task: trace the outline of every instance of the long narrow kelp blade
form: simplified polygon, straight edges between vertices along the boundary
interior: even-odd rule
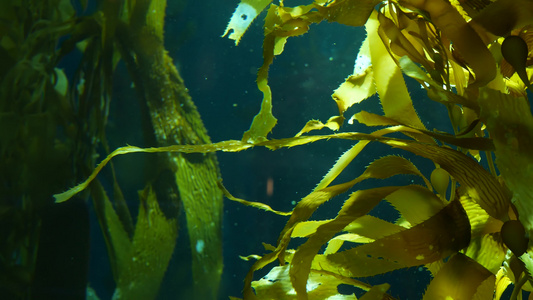
[[[467,246],[470,240],[470,226],[466,215],[459,201],[455,200],[429,219],[413,227],[377,240],[374,242],[341,252],[329,255],[325,258],[332,263],[328,268],[332,268],[331,272],[341,272],[344,276],[357,277],[371,276],[402,268],[430,263],[444,258]]]

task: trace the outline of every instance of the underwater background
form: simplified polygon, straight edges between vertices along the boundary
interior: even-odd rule
[[[143,250],[153,256],[147,249],[169,248],[160,234],[172,239],[173,230],[154,229],[154,238],[140,250],[122,249],[134,241],[133,224],[146,222],[155,228],[159,225],[150,216],[161,210],[159,218],[178,223],[177,240],[157,295],[157,299],[199,299],[196,293],[204,287],[194,284],[195,252],[206,253],[203,239],[191,248],[190,235],[197,229],[188,227],[185,210],[177,191],[154,201],[149,191],[161,188],[168,179],[168,169],[161,172],[161,163],[153,153],[132,153],[115,157],[98,175],[96,183],[67,203],[55,204],[51,194],[59,193],[85,180],[97,165],[115,149],[129,145],[145,148],[174,145],[171,139],[156,143],[149,123],[147,110],[158,104],[146,103],[141,91],[150,92],[150,84],[157,82],[163,86],[167,83],[142,67],[142,50],[150,53],[152,40],[129,36],[120,19],[127,15],[135,33],[137,10],[118,12],[119,3],[142,6],[165,1],[91,1],[49,0],[41,2],[29,0],[0,4],[2,68],[11,71],[2,73],[0,117],[2,161],[0,175],[3,202],[0,206],[0,238],[5,241],[0,254],[0,299],[83,299],[76,284],[87,283],[89,288],[86,298],[90,300],[120,298],[128,273],[136,273],[120,253],[132,254],[133,266]],[[256,83],[257,72],[263,63],[264,21],[266,10],[259,15],[236,46],[234,41],[221,36],[239,1],[194,1],[176,0],[166,3],[164,19],[164,49],[175,65],[213,143],[240,139],[260,109],[263,96]],[[289,39],[281,55],[276,56],[268,74],[277,125],[268,136],[269,140],[294,137],[311,119],[324,121],[340,112],[331,95],[353,71],[358,52],[366,36],[366,29],[322,21],[306,33]],[[216,152],[221,179],[225,188],[235,197],[267,205],[278,211],[291,211],[300,200],[311,192],[340,157],[357,142],[346,139],[329,139],[273,151],[259,146],[239,152]],[[252,255],[265,255],[267,244],[275,245],[289,217],[241,204],[224,197],[221,223],[223,269],[216,299],[241,298],[245,278],[255,260]],[[427,269],[422,265],[361,279],[372,286],[387,283],[391,286],[387,293],[397,299],[422,299],[432,277]],[[368,145],[331,184],[345,183],[362,174],[372,161],[392,154],[407,158],[428,178],[435,168],[433,161],[403,150],[391,152],[391,146],[376,142]],[[404,75],[404,79],[414,106],[427,131],[454,132],[445,105],[430,100],[420,83]],[[385,186],[425,185],[420,176],[402,175],[384,179],[369,179],[352,186],[348,193]],[[327,220],[335,217],[346,199],[346,194],[333,198],[314,212],[310,220]],[[348,117],[362,110],[379,115],[384,114],[378,96],[351,106],[344,115]],[[387,201],[381,201],[369,214],[393,223],[402,217]],[[363,122],[345,122],[338,132],[370,132]],[[338,287],[340,294],[361,296],[366,292],[343,283]],[[194,153],[186,157],[195,164],[208,155]],[[255,281],[267,274],[269,268],[254,271]],[[38,15],[47,11],[59,21],[55,23]],[[180,116],[171,116],[162,122],[181,124]],[[288,248],[295,249],[305,241],[294,238]],[[19,30],[31,46],[14,39]],[[9,60],[25,50],[21,63]],[[66,15],[73,12],[82,17],[71,22]],[[53,177],[65,174],[68,179],[51,183]],[[7,100],[20,97],[21,108]],[[125,232],[123,240],[114,235],[119,228]],[[64,103],[50,103],[57,93]],[[72,116],[59,114],[68,108],[75,112]],[[203,181],[190,176],[190,185]],[[318,134],[331,134],[330,129],[322,129]],[[28,203],[27,199],[42,199],[39,203]],[[36,137],[42,130],[49,139]],[[298,5],[297,1],[284,1],[286,5]],[[6,23],[21,19],[10,28]],[[106,192],[114,197],[112,206]],[[24,163],[16,172],[18,160]],[[351,249],[347,242],[341,250]],[[129,211],[130,221],[123,213]],[[32,154],[39,159],[29,160]]]

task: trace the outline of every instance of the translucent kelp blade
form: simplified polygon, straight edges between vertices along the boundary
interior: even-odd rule
[[[412,174],[421,176],[429,187],[429,183],[423,175],[418,171],[416,167],[406,160],[400,162],[401,158],[387,158],[388,162],[378,160],[373,163],[377,164],[382,163],[388,163],[390,167],[394,167],[391,169],[378,169],[376,166],[366,170],[364,174],[359,178],[357,182],[369,178],[378,178],[382,179],[399,174]],[[357,156],[368,144],[371,138],[367,139],[363,139],[356,144],[350,149],[341,155],[332,168],[328,172],[314,190],[319,190],[329,185]],[[418,133],[418,130],[396,126],[378,130],[372,133],[371,136],[378,138],[383,135],[394,132],[402,131],[404,128],[403,132]],[[373,175],[369,172],[390,172],[389,175]],[[399,169],[404,168],[403,171]]]
[[[429,159],[437,163],[459,182],[465,190],[488,214],[497,219],[505,219],[507,214],[510,201],[510,193],[499,183],[497,179],[471,158],[462,153],[452,149],[448,148],[414,142],[393,140],[383,141],[383,143],[400,148]]]
[[[374,11],[366,24],[366,29],[368,36],[370,48],[370,54],[376,87],[384,111],[386,116],[403,124],[407,124],[419,128],[425,128],[415,111],[400,69],[392,58],[384,45],[378,33],[378,29],[380,25],[378,19],[378,12]]]
[[[473,299],[479,288],[485,280],[489,279],[491,283],[491,288],[494,286],[495,276],[490,272],[475,261],[460,253],[457,253],[448,261],[431,282],[425,294],[423,299],[427,300],[438,299]]]
[[[252,283],[258,299],[297,299],[297,295],[295,294],[290,281],[289,274],[290,265],[286,265],[272,268],[269,273],[259,280]],[[339,294],[337,287],[341,284],[352,284],[351,280],[344,280],[332,274],[312,272],[310,275],[308,283],[309,295],[310,300],[334,299],[345,300],[356,300],[357,298],[353,295],[345,295]]]
[[[421,223],[437,213],[444,208],[445,203],[430,190],[421,186],[415,185],[410,185],[396,191],[385,198],[388,201],[394,206],[406,221],[413,225]]]
[[[494,300],[500,300],[501,297],[504,292],[511,283],[512,283],[510,279],[506,276],[503,268],[502,268],[497,272],[496,277],[496,281],[494,291]]]
[[[405,229],[405,228],[399,225],[391,223],[370,215],[366,215],[359,218],[347,225],[344,229],[344,231],[353,233],[376,240],[384,237],[401,231]]]
[[[371,276],[402,268],[427,264],[444,258],[467,246],[470,240],[470,228],[466,214],[458,201],[454,200],[438,213],[422,223],[398,233],[387,236],[372,243],[327,256],[329,262],[328,271],[335,272],[341,271],[343,276],[358,277]]]
[[[315,19],[316,13],[310,13],[310,16],[307,15],[314,6],[310,5],[306,6],[300,6],[298,10],[286,9],[281,6],[271,5],[267,13],[265,20],[265,37],[263,43],[263,64],[259,70],[257,76],[257,82],[258,88],[263,94],[263,98],[260,111],[254,118],[249,130],[244,133],[242,141],[250,143],[265,141],[267,135],[276,124],[277,120],[272,114],[272,95],[271,90],[268,84],[268,70],[273,61],[275,55],[279,55],[283,50],[287,37],[305,34],[308,30],[311,23],[321,21],[321,16]]]
[[[472,233],[472,238],[476,238],[484,235],[499,232],[503,223],[501,220],[493,218],[478,204],[468,194],[464,193],[462,188],[458,188],[458,194],[460,195],[459,199],[467,214],[470,221]]]
[[[506,184],[513,193],[513,201],[520,215],[520,220],[529,231],[533,229],[533,219],[527,216],[533,216],[533,207],[532,203],[533,195],[533,190],[530,185],[533,181],[533,158],[531,154],[533,151],[533,119],[529,105],[528,99],[522,98],[515,98],[510,95],[487,89],[483,89],[480,94],[481,118],[486,125],[490,133],[494,140],[496,159],[496,163]]]
[[[369,42],[367,37],[360,48],[354,67],[354,73],[350,76],[336,89],[332,95],[333,100],[336,102],[339,110],[339,115],[342,116],[346,110],[354,104],[359,103],[373,95],[377,92],[375,87],[373,70],[371,64]]]
[[[494,274],[500,269],[503,262],[505,258],[505,254],[507,250],[501,243],[499,236],[495,236],[494,234],[486,234],[472,239],[470,244],[464,254],[474,260],[479,264]]]
[[[266,6],[272,2],[272,0],[242,0],[238,5],[229,22],[223,35],[223,37],[229,34],[228,38],[234,40],[237,46],[241,38],[253,21]]]
[[[176,219],[167,219],[159,207],[155,193],[149,185],[144,191],[140,192],[140,205],[132,244],[131,255],[127,260],[126,264],[121,272],[113,299],[154,299],[158,294],[160,285],[173,252],[178,232],[178,225]]]
[[[353,26],[363,26],[374,8],[382,0],[362,0],[358,1],[342,0],[337,0],[329,2],[328,6],[316,6],[319,12],[326,16],[326,19],[330,22],[335,22],[346,25]]]
[[[398,189],[398,187],[383,187],[367,190],[360,190],[352,194],[345,203],[335,219],[319,226],[315,234],[310,237],[305,243],[298,248],[293,258],[290,273],[292,283],[298,295],[303,298],[307,295],[306,284],[311,268],[312,261],[317,254],[321,247],[354,220],[366,214],[386,196]]]

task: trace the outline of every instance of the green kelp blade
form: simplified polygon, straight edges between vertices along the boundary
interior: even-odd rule
[[[270,270],[269,273],[259,280],[252,283],[252,286],[259,300],[260,299],[297,299],[297,295],[295,294],[290,281],[289,274],[290,265],[288,265],[275,267]],[[341,300],[356,300],[357,298],[353,295],[343,295],[338,293],[338,285],[343,284],[350,284],[354,283],[350,279],[344,280],[333,274],[312,272],[308,283],[310,288],[309,295],[309,299],[315,300],[330,299],[329,297]]]
[[[370,50],[368,36],[363,42],[358,52],[353,74],[346,78],[344,83],[343,83],[336,89],[332,95],[333,100],[336,102],[339,110],[339,116],[343,116],[345,111],[354,104],[359,103],[375,94],[377,92],[375,87],[373,70],[370,64]]]
[[[382,0],[361,0],[357,1],[345,0],[336,0],[328,3],[328,6],[316,5],[316,7],[320,13],[326,16],[326,19],[330,22],[335,22],[346,25],[353,26],[362,26],[365,24],[374,8]]]
[[[461,15],[448,1],[442,0],[427,0],[423,1],[413,0],[403,0],[402,4],[408,7],[427,12],[430,16],[432,22],[442,33],[445,36],[451,40],[455,48],[460,54],[475,74],[476,80],[473,86],[478,87],[484,86],[492,80],[496,75],[496,64],[492,55],[480,37],[476,32],[464,19]]]
[[[489,298],[476,298],[479,299],[490,299],[494,290],[495,276],[489,271],[475,261],[460,253],[457,253],[444,265],[431,282],[424,296],[423,300],[444,299],[475,299],[476,292],[480,296],[488,294]],[[485,283],[486,279],[489,282]]]
[[[392,206],[394,206],[406,221],[413,225],[421,223],[437,213],[442,209],[443,209],[446,204],[430,190],[421,186],[415,185],[409,185],[396,191],[385,198]]]
[[[491,273],[496,274],[501,268],[504,262],[507,250],[501,242],[501,238],[496,234],[486,234],[482,236],[473,237],[469,246],[464,253],[465,255],[474,260],[480,265],[489,270]]]
[[[370,45],[370,56],[372,64],[375,84],[378,92],[385,116],[395,120],[401,123],[424,129],[425,128],[414,108],[402,74],[401,70],[389,53],[378,33],[380,24],[378,20],[378,12],[374,11],[365,25]]]
[[[533,208],[532,201],[533,191],[531,184],[533,177],[533,156],[533,119],[527,98],[517,97],[489,89],[483,89],[480,93],[481,118],[494,140],[497,167],[509,188],[513,193],[513,201],[520,215],[520,219],[528,230],[533,229],[533,219],[529,217],[533,215]]]
[[[423,222],[413,227],[377,240],[375,242],[363,245],[341,252],[329,255],[326,258],[329,264],[321,264],[327,271],[338,272],[343,276],[356,277],[363,277],[376,275],[402,268],[427,264],[444,258],[467,246],[470,240],[470,225],[466,214],[459,201],[454,200],[435,215]]]
[[[468,194],[491,216],[498,219],[505,219],[507,214],[510,201],[510,195],[508,190],[493,176],[473,159],[462,153],[449,148],[408,141],[390,140],[380,142],[382,142],[396,148],[400,148],[429,159],[437,163],[459,182]]]
[[[139,212],[136,223],[132,246],[131,255],[124,265],[124,270],[121,270],[117,285],[113,299],[141,300],[150,299],[155,299],[157,295],[169,262],[173,252],[178,232],[178,224],[176,219],[167,219],[159,207],[155,194],[150,185],[140,192],[140,199]]]
[[[114,281],[117,282],[127,268],[127,266],[133,255],[132,242],[122,223],[106,193],[99,181],[95,181],[91,187],[91,196],[92,194],[94,208],[105,240]]]
[[[263,64],[260,68],[257,75],[257,84],[258,88],[263,94],[263,98],[260,111],[254,118],[249,130],[244,133],[242,140],[243,142],[254,143],[265,141],[268,134],[276,124],[277,120],[272,113],[272,93],[268,83],[268,70],[273,61],[274,57],[282,53],[287,37],[292,36],[298,36],[306,33],[311,23],[305,15],[311,10],[312,6],[302,7],[298,12],[286,11],[282,6],[271,5],[265,18],[265,37],[263,43]]]
[[[313,260],[322,246],[353,221],[366,214],[385,197],[400,187],[382,187],[368,190],[361,190],[354,192],[344,204],[336,218],[318,227],[316,233],[310,237],[304,244],[299,247],[294,255],[290,271],[291,280],[292,284],[300,299],[307,299],[307,291],[306,287]]]

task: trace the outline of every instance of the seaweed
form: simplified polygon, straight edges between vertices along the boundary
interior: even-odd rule
[[[95,15],[74,20],[66,45],[79,45],[84,55],[83,72],[78,73],[79,84],[88,75],[91,80],[78,89],[78,113],[88,118],[89,136],[99,138],[106,148],[104,130],[112,72],[119,58],[124,60],[150,120],[155,144],[151,147],[124,146],[113,151],[88,174],[94,159],[89,155],[77,159],[85,162],[82,174],[70,175],[71,181],[87,179],[65,192],[54,195],[57,206],[77,200],[85,189],[90,189],[106,241],[117,287],[115,298],[155,297],[172,252],[177,234],[176,210],[162,211],[162,201],[184,203],[193,254],[193,275],[198,298],[216,298],[221,273],[220,226],[222,194],[232,201],[288,217],[275,245],[264,244],[266,253],[249,255],[243,259],[256,259],[244,280],[243,299],[356,299],[355,294],[340,294],[339,285],[350,285],[363,291],[360,299],[393,299],[387,283],[371,286],[365,278],[415,266],[427,269],[433,276],[424,294],[424,299],[500,299],[505,289],[513,283],[511,299],[521,299],[522,291],[532,292],[533,261],[529,238],[533,229],[531,179],[533,118],[527,94],[530,84],[533,40],[531,36],[532,4],[530,0],[489,2],[430,0],[377,1],[373,0],[315,0],[293,6],[262,0],[242,0],[223,34],[238,43],[251,23],[266,8],[264,23],[263,64],[257,72],[257,87],[263,94],[261,109],[241,139],[211,143],[182,80],[163,47],[164,1],[105,2]],[[322,21],[365,27],[367,37],[357,55],[354,70],[332,95],[339,112],[325,122],[310,120],[295,136],[279,139],[268,138],[277,121],[272,111],[276,97],[269,85],[269,68],[293,37],[304,35]],[[214,154],[218,151],[237,152],[260,146],[276,150],[337,139],[354,142],[309,194],[301,199],[291,212],[280,212],[265,204],[236,198],[221,183]],[[164,153],[156,157],[155,173],[173,177],[167,190],[154,189],[158,179],[148,180],[140,198],[139,216],[134,226],[116,184],[115,209],[99,183],[97,175],[115,156],[136,153]],[[417,81],[427,94],[425,101],[437,101],[446,109],[454,132],[429,130],[420,119],[405,79]],[[375,159],[359,177],[345,172],[371,142],[390,146],[390,155]],[[351,116],[347,124],[356,121],[370,128],[368,133],[344,131],[347,110],[376,93],[384,115],[361,111]],[[312,220],[312,215],[334,197],[345,197],[342,207],[330,219]],[[403,173],[420,177],[424,185],[379,186],[380,181]],[[386,221],[368,214],[384,200],[401,215],[397,221]],[[429,160],[432,171],[428,179],[413,162],[399,156],[400,149]],[[38,90],[48,87],[66,98],[64,78],[58,70],[53,81],[36,84]],[[27,99],[23,111],[42,106],[43,100],[32,93],[21,93]],[[95,147],[74,139],[88,154],[95,154]],[[10,112],[1,122],[16,124],[21,121]],[[369,179],[377,185],[363,190],[358,184]],[[326,129],[343,132],[318,135],[312,131]],[[255,272],[268,267],[266,277],[258,279]],[[19,66],[41,71],[36,65],[26,62]],[[354,179],[338,183],[341,174]],[[17,77],[20,82],[33,83],[31,78]],[[6,133],[6,139],[15,140],[13,133]]]
[[[153,168],[145,177],[145,186],[140,194],[137,219],[131,216],[114,167],[111,171],[113,198],[109,197],[98,179],[92,183],[87,193],[78,195],[68,203],[56,205],[51,195],[91,174],[99,154],[110,152],[106,133],[117,66],[121,60],[128,66],[129,74],[137,89],[138,98],[148,121],[143,123],[146,143],[154,145],[210,143],[206,130],[181,78],[163,45],[166,1],[28,1],[2,2],[2,59],[0,121],[2,134],[1,139],[2,221],[1,270],[0,284],[2,295],[10,299],[56,299],[64,297],[84,299],[91,290],[88,286],[89,242],[89,207],[87,200],[90,195],[107,247],[111,270],[116,284],[113,299],[155,299],[174,250],[178,234],[178,216],[183,205],[187,220],[193,260],[192,276],[195,283],[195,297],[212,300],[217,296],[222,268],[221,238],[222,192],[217,185],[219,175],[218,164],[215,155],[159,155],[151,161]]]

